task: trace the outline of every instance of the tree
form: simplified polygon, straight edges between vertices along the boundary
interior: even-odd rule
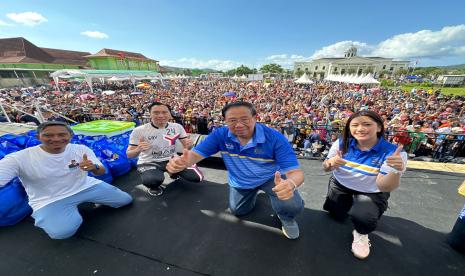
[[[200,76],[202,74],[207,73],[203,70],[199,69],[193,69],[191,70],[192,76]]]
[[[236,69],[232,69],[227,71],[224,73],[228,76],[233,76],[237,74],[236,71]]]
[[[389,70],[383,70],[379,72],[379,76],[382,78],[384,78],[392,74],[391,73]]]
[[[260,71],[264,73],[282,73],[284,70],[280,65],[272,63],[273,64],[269,64],[263,65],[260,69]]]
[[[235,69],[237,75],[241,76],[244,75],[252,74],[253,72],[253,70],[243,65],[241,65],[241,66]]]
[[[304,73],[304,71],[302,71],[299,67],[295,72],[295,76],[300,78]]]
[[[408,73],[409,73],[407,69],[400,69],[396,71],[395,70],[395,75],[399,76],[402,75],[408,75]]]

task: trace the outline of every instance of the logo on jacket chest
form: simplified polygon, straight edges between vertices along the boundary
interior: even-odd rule
[[[371,161],[371,165],[374,166],[379,167],[381,166],[383,161],[381,157],[377,156],[373,156]]]
[[[229,150],[234,150],[235,149],[234,145],[229,143],[225,143],[226,148]]]

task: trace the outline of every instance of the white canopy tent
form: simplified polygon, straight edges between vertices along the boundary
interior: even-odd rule
[[[372,74],[370,73],[369,73],[362,79],[361,79],[359,83],[362,84],[379,84],[380,82],[374,78]]]
[[[369,74],[357,76],[356,74],[348,75],[350,74],[338,75],[331,74],[326,77],[325,80],[329,81],[340,82],[356,84],[379,84],[380,82],[375,79],[371,73],[367,73]]]
[[[295,81],[295,83],[302,84],[312,84],[315,83],[311,80],[310,79],[306,73],[304,73],[300,78]]]
[[[89,86],[92,93],[93,93],[92,82],[93,79],[99,79],[120,80],[129,79],[135,87],[136,80],[145,79],[162,79],[162,75],[160,73],[152,71],[143,71],[121,70],[75,70],[77,69],[69,70],[65,69],[53,72],[53,73],[49,75],[53,78],[58,91],[59,91],[58,82],[60,78],[70,78],[77,77],[84,78]]]

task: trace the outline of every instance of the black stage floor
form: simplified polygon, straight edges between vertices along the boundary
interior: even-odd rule
[[[421,171],[409,171],[405,174],[400,188],[391,195],[390,208],[382,218],[376,231],[370,235],[372,252],[368,259],[361,261],[354,258],[350,250],[352,238],[350,222],[340,223],[332,220],[321,208],[326,192],[329,175],[320,170],[321,162],[313,160],[300,160],[306,176],[306,183],[300,190],[306,204],[305,211],[297,218],[302,233],[298,240],[288,240],[281,234],[279,221],[272,211],[270,203],[265,194],[259,194],[256,209],[251,214],[240,219],[233,216],[227,210],[228,189],[225,171],[215,164],[222,160],[216,159],[202,165],[207,181],[197,184],[173,181],[161,197],[149,197],[139,185],[139,177],[135,171],[119,178],[114,184],[134,196],[134,204],[120,209],[114,209],[86,204],[80,207],[84,222],[76,235],[68,240],[52,240],[40,229],[34,227],[33,220],[29,218],[15,226],[0,228],[0,275],[242,275],[465,275],[465,256],[453,251],[445,242],[446,234],[450,231],[465,200],[457,192],[457,187],[464,180],[464,175]]]

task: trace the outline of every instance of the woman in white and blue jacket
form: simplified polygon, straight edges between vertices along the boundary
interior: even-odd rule
[[[405,171],[407,162],[407,154],[402,149],[402,145],[397,146],[388,142],[384,138],[384,125],[381,117],[373,111],[364,110],[352,114],[346,124],[341,138],[334,142],[323,165],[324,170],[333,172],[329,182],[328,193],[323,208],[329,212],[335,219],[342,220],[349,216],[354,226],[353,236],[352,251],[356,258],[364,259],[370,254],[370,245],[368,234],[374,231],[381,216],[387,208],[390,192],[399,187],[401,174]]]

